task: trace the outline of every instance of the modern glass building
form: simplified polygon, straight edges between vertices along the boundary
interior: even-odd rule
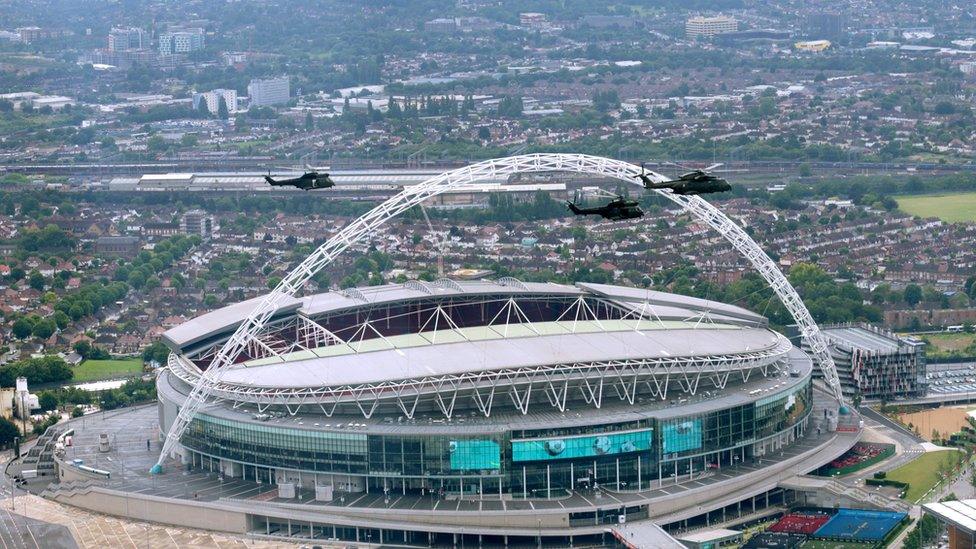
[[[390,429],[384,422],[337,432],[321,424],[330,420],[304,414],[299,422],[284,418],[262,421],[239,414],[203,415],[194,421],[182,442],[195,466],[211,467],[213,462],[230,464],[235,476],[273,483],[286,479],[308,486],[326,483],[346,492],[373,491],[422,494],[426,493],[510,496],[524,498],[564,496],[574,489],[591,489],[602,486],[615,490],[640,490],[660,485],[665,481],[756,458],[787,445],[801,435],[810,409],[811,387],[808,375],[773,395],[749,403],[715,407],[696,405],[700,410],[683,415],[667,408],[647,413],[645,417],[610,424],[508,429],[508,418],[482,423],[484,433],[456,432],[449,423],[435,428],[428,425]],[[306,428],[306,422],[319,421],[319,427]]]

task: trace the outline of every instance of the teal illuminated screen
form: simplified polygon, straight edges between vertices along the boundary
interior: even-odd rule
[[[663,441],[663,452],[666,454],[699,449],[702,445],[702,427],[701,418],[698,419],[668,422],[662,427]]]
[[[512,440],[512,458],[514,462],[565,459],[629,453],[648,450],[652,449],[653,430],[647,430],[584,436],[522,440]]]
[[[452,470],[496,470],[500,468],[500,448],[497,442],[490,440],[459,440],[450,442],[450,466]]]

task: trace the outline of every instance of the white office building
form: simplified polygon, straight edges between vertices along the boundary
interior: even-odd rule
[[[700,36],[710,36],[738,31],[738,22],[734,17],[721,15],[720,16],[708,17],[698,16],[691,18],[686,21],[686,33],[689,38],[694,38]]]
[[[222,97],[230,114],[237,110],[237,91],[230,89],[216,89],[211,91],[202,93],[194,94],[193,99],[193,105],[194,109],[198,109],[201,101],[205,101],[207,105],[208,111],[212,114],[217,114],[219,110],[219,104]]]
[[[108,50],[116,52],[135,50],[140,50],[148,45],[148,39],[144,30],[137,27],[123,28],[113,27],[108,36]]]
[[[263,79],[252,79],[248,86],[248,94],[250,98],[250,104],[254,106],[267,106],[284,104],[288,102],[290,97],[290,83],[288,75],[282,77]]]
[[[190,28],[188,29],[182,29],[164,33],[159,36],[158,45],[159,52],[162,54],[184,54],[204,48],[204,31],[200,28]]]

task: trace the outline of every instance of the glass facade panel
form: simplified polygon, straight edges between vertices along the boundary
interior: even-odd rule
[[[455,470],[499,470],[501,461],[500,448],[497,442],[490,440],[453,440],[449,443],[450,453],[450,469]]]
[[[653,429],[621,433],[611,433],[576,437],[516,440],[512,441],[512,462],[580,458],[651,450],[653,444]]]
[[[658,420],[650,418],[599,426],[590,425],[534,430],[520,430],[505,434],[460,437],[446,429],[443,434],[403,435],[324,431],[200,415],[193,420],[182,441],[187,448],[209,456],[236,461],[251,466],[322,473],[349,474],[368,477],[367,485],[393,490],[443,490],[449,493],[510,493],[519,497],[553,497],[572,489],[584,489],[598,485],[622,489],[650,486],[649,481],[693,472],[751,457],[753,443],[786,433],[809,415],[812,399],[810,381],[794,388],[750,403],[703,413]]]
[[[699,450],[702,446],[702,422],[701,418],[669,420],[663,424],[662,433],[663,438],[662,447],[662,451],[666,454],[683,452],[693,450]]]

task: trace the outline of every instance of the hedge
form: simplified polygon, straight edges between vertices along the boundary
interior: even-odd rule
[[[869,478],[865,480],[865,484],[869,486],[888,486],[902,489],[902,498],[911,484],[901,481],[884,478]]]

